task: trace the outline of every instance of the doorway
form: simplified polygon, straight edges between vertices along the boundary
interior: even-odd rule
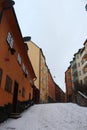
[[[18,87],[19,85],[15,80],[14,87],[13,100],[13,113],[16,113],[17,111],[17,105],[18,93]]]

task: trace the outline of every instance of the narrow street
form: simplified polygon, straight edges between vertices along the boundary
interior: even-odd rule
[[[87,128],[87,108],[78,106],[78,105],[70,103],[64,103],[66,104],[61,103],[59,104],[49,104],[35,105],[31,107],[25,111],[21,114],[21,118],[17,119],[9,119],[3,123],[0,124],[0,130],[86,130]]]

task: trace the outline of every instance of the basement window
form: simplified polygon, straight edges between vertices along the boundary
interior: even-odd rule
[[[6,76],[6,78],[5,89],[6,91],[11,92],[12,90],[12,81],[10,77],[8,76]]]

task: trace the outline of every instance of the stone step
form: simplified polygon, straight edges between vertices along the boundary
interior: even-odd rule
[[[19,113],[11,113],[10,116],[10,118],[16,119],[21,117],[21,114]]]

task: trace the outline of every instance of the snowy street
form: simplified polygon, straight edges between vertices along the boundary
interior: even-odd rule
[[[21,114],[21,118],[17,119],[11,119],[11,118],[7,120],[3,123],[0,124],[0,130],[87,130],[87,108],[85,107],[81,107],[75,104],[69,103],[64,103],[66,104],[60,103],[58,104],[47,104],[35,105],[31,107]]]

